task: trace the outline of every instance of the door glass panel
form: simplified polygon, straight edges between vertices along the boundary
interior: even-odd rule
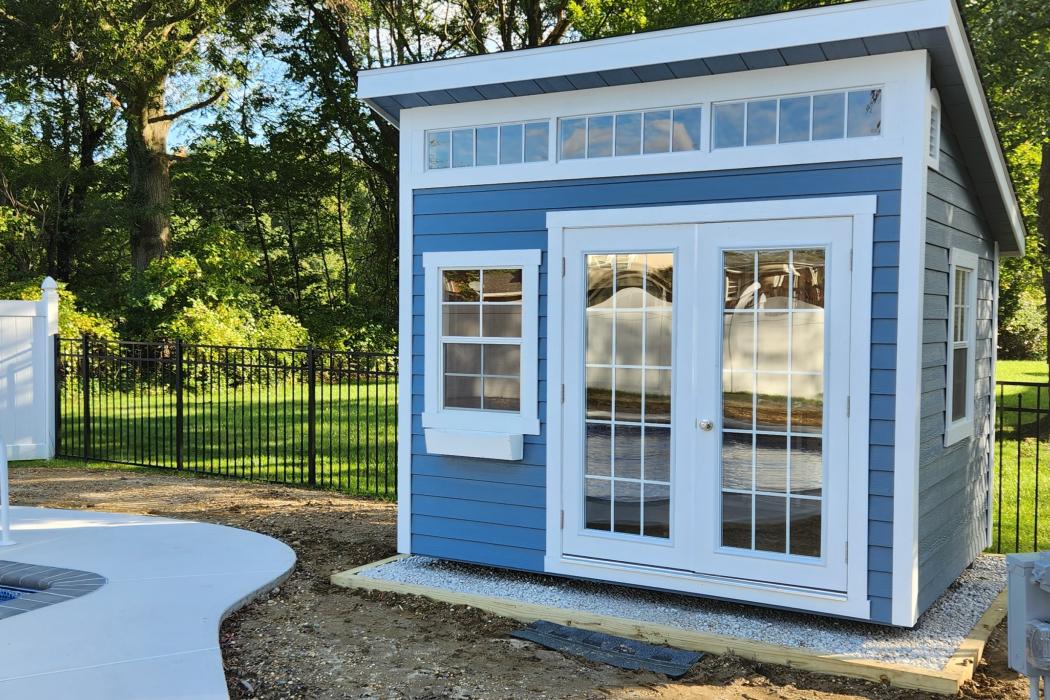
[[[722,258],[724,286],[722,400],[722,460],[721,471],[722,509],[721,546],[808,557],[821,556],[824,465],[823,446],[825,323],[825,251],[821,249],[790,249],[786,250],[725,251]]]
[[[586,423],[585,524],[588,529],[659,538],[670,538],[671,468],[671,428],[673,253],[646,253],[585,255],[588,285],[585,335],[587,396],[584,419]]]

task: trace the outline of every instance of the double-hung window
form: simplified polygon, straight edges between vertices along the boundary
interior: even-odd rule
[[[537,395],[538,343],[538,280],[541,255],[537,249],[423,254],[425,315],[424,402],[423,424],[428,452],[512,460],[521,459],[523,434],[538,434]]]
[[[949,272],[949,305],[945,418],[945,444],[950,445],[972,436],[974,428],[973,406],[974,402],[976,331],[976,309],[978,258],[974,253],[952,248]]]

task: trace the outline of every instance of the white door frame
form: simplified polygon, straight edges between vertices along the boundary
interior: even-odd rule
[[[547,214],[549,269],[554,271],[563,264],[565,237],[575,229],[585,228],[843,217],[852,218],[854,250],[851,292],[851,322],[850,389],[853,397],[849,431],[850,442],[848,516],[848,558],[847,589],[845,593],[679,572],[652,567],[572,557],[563,553],[562,522],[563,383],[566,376],[561,342],[548,342],[546,541],[545,571],[553,573],[613,581],[865,619],[871,617],[867,592],[868,406],[870,368],[871,262],[874,217],[877,201],[874,195],[860,196],[758,201],[736,203],[551,212]],[[563,287],[564,276],[548,274],[548,338],[557,339],[565,332],[580,332],[565,328]]]

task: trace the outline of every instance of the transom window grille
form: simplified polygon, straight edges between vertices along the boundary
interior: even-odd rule
[[[882,89],[871,89],[769,98],[714,104],[713,109],[713,149],[748,146],[766,145],[876,136],[881,133],[882,111]]]
[[[440,341],[443,364],[443,404],[444,408],[516,412],[520,410],[521,391],[522,301],[522,268],[479,268],[442,271],[441,333]]]
[[[427,151],[427,166],[429,170],[453,168],[542,162],[549,160],[549,121],[530,121],[495,125],[426,131]]]
[[[587,255],[585,444],[585,522],[588,529],[662,538],[670,538],[671,464],[672,310],[674,254],[652,252],[648,253]]]
[[[724,295],[722,408],[721,545],[727,547],[810,557],[821,557],[824,465],[823,450],[825,330],[825,249],[732,250],[723,252]]]
[[[700,150],[701,137],[701,106],[684,106],[643,111],[602,114],[559,119],[559,156],[561,160],[623,156]]]

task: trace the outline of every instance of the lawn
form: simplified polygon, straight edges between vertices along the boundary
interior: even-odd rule
[[[182,469],[193,472],[288,483],[308,484],[310,456],[309,399],[304,383],[277,383],[206,387],[183,392]],[[372,381],[368,383],[318,383],[315,396],[315,485],[347,492],[392,497],[395,491],[396,429],[396,381]],[[60,457],[83,457],[87,443],[89,460],[172,468],[177,466],[176,396],[168,387],[138,387],[131,391],[105,390],[96,385],[90,389],[90,432],[85,433],[83,392],[78,384],[69,384],[63,389],[59,449]]]

